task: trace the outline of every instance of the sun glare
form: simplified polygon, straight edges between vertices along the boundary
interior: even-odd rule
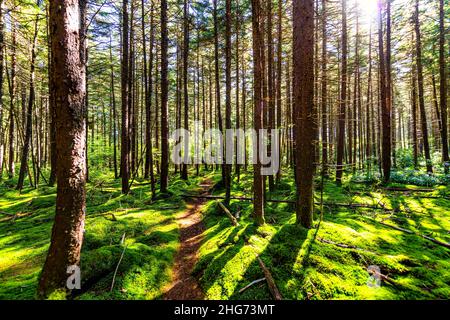
[[[357,4],[358,4],[361,16],[365,19],[369,20],[376,16],[377,12],[377,6],[378,0],[356,0]]]

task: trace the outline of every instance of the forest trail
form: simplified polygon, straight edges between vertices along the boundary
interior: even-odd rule
[[[191,199],[188,203],[188,209],[176,218],[180,229],[180,246],[179,250],[176,254],[172,281],[165,291],[164,300],[202,300],[204,295],[198,281],[192,276],[192,272],[198,260],[198,251],[201,245],[205,228],[203,224],[201,210],[206,201],[203,199]],[[199,186],[203,189],[200,195],[208,195],[213,183],[211,180],[207,179]]]

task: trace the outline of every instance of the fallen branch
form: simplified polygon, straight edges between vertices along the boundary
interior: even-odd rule
[[[120,265],[124,255],[125,251],[127,247],[126,245],[125,245],[119,260],[114,273],[112,282],[110,290],[111,293],[113,289],[114,288],[116,276]],[[124,243],[125,239],[125,232],[122,237],[122,244]]]
[[[272,276],[270,272],[267,268],[263,262],[260,258],[261,257],[257,257],[259,264],[263,271],[270,291],[275,300],[282,300],[282,297],[278,289]]]
[[[424,193],[428,192],[432,192],[436,191],[433,189],[425,188],[413,189],[397,187],[388,187],[383,189],[387,191],[402,192],[424,192]]]
[[[324,243],[334,245],[341,248],[352,249],[359,249],[355,246],[351,246],[344,244],[338,243],[328,240],[319,237],[317,238],[320,242]]]
[[[240,290],[239,293],[242,293],[254,285],[255,285],[263,281],[266,281],[266,278],[262,278],[257,280],[256,280],[252,282]]]
[[[382,222],[371,219],[383,225],[394,229],[400,231],[410,234],[419,236],[436,244],[447,248],[450,249],[450,243],[446,243],[433,238],[422,234],[417,233],[411,230],[395,226]]]
[[[229,218],[234,226],[239,226],[239,224],[237,220],[226,207],[222,203],[218,201],[217,203],[218,205],[222,210]]]

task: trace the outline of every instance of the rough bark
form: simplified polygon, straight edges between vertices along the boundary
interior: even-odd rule
[[[168,185],[169,158],[168,115],[168,44],[167,13],[167,0],[161,0],[161,162],[160,189],[161,193],[166,193]]]
[[[29,86],[29,96],[26,115],[26,128],[23,147],[22,151],[21,164],[19,174],[18,183],[16,189],[18,190],[22,190],[28,165],[28,161],[30,149],[32,141],[32,118],[33,110],[35,99],[35,71],[36,49],[36,43],[38,31],[38,17],[35,21],[33,41],[32,40],[31,57],[30,75]]]
[[[417,66],[418,86],[419,107],[420,113],[423,143],[424,147],[425,156],[427,164],[426,163],[428,173],[432,173],[433,171],[431,160],[430,148],[429,143],[428,132],[427,119],[425,105],[424,80],[423,72],[422,55],[422,47],[420,26],[419,13],[419,0],[416,0],[415,7],[414,25],[416,36],[416,62]]]
[[[121,144],[121,167],[122,189],[122,193],[127,194],[129,191],[130,165],[129,163],[130,159],[129,118],[129,75],[129,25],[128,4],[128,0],[123,0],[122,15],[122,51],[121,74],[121,99],[122,103]]]
[[[347,95],[347,66],[348,60],[347,53],[348,55],[347,38],[347,17],[346,0],[342,0],[342,39],[341,44],[342,56],[341,58],[342,64],[340,72],[341,74],[341,81],[340,96],[338,118],[338,134],[337,157],[336,180],[337,184],[341,184],[344,169],[343,165],[344,153],[345,135],[346,117]]]
[[[254,83],[254,108],[253,112],[254,120],[254,128],[257,132],[256,137],[258,142],[260,139],[259,130],[263,128],[263,119],[264,109],[263,105],[262,84],[263,66],[262,62],[263,58],[263,51],[262,42],[263,32],[261,18],[261,0],[252,0],[252,23],[253,43]],[[259,157],[258,158],[254,165],[254,175],[253,188],[254,196],[253,207],[255,220],[257,224],[262,225],[265,223],[264,214],[264,187],[263,178],[261,175],[261,163]],[[259,145],[257,149],[259,155]]]
[[[448,121],[447,88],[447,72],[445,50],[445,34],[446,34],[444,22],[445,13],[444,10],[444,0],[439,0],[439,24],[440,28],[439,39],[439,63],[440,85],[440,104],[442,127],[441,133],[442,137],[442,141],[443,163],[450,161],[449,155],[448,132]],[[445,172],[448,173],[449,168],[445,165]]]
[[[50,247],[40,279],[38,293],[40,297],[46,297],[56,289],[64,289],[68,275],[66,270],[70,266],[80,266],[80,255],[83,238],[84,225],[86,206],[86,196],[85,185],[86,181],[85,160],[85,150],[86,146],[85,133],[85,112],[84,108],[85,88],[85,68],[81,61],[79,53],[80,45],[80,38],[79,9],[78,0],[51,0],[50,5],[50,25],[52,37],[52,54],[53,66],[51,75],[55,82],[59,84],[55,89],[57,169],[57,179],[58,183],[56,205],[56,212]]]

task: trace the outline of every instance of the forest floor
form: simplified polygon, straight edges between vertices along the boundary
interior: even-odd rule
[[[319,229],[307,230],[295,225],[295,209],[291,203],[268,203],[266,207],[266,225],[258,228],[253,222],[251,201],[232,200],[229,210],[239,218],[239,226],[233,226],[228,218],[218,209],[215,201],[189,203],[182,195],[197,195],[205,192],[205,178],[212,185],[220,181],[220,172],[204,172],[197,178],[192,171],[189,183],[172,176],[170,190],[173,195],[170,199],[160,199],[152,202],[149,185],[143,181],[136,181],[129,196],[120,193],[120,181],[115,181],[109,173],[92,177],[87,189],[87,220],[82,255],[82,290],[76,299],[172,299],[183,298],[183,289],[167,292],[178,280],[189,279],[184,285],[197,288],[189,298],[218,299],[272,299],[266,282],[260,282],[241,293],[246,285],[264,276],[256,258],[257,253],[271,272],[284,299],[448,299],[450,295],[450,249],[444,245],[450,243],[450,187],[445,185],[437,185],[430,189],[402,183],[392,183],[387,186],[360,181],[349,175],[340,188],[332,180],[326,180],[323,189],[324,204],[323,219]],[[56,189],[42,186],[38,189],[26,188],[19,194],[14,188],[14,181],[6,181],[0,184],[0,299],[34,299],[38,278],[48,249],[55,209]],[[295,200],[295,184],[292,177],[285,175],[274,193],[268,193],[269,199]],[[252,177],[251,172],[242,174],[240,181],[233,180],[232,196],[251,196]],[[368,286],[370,266],[377,266],[386,278],[377,286]],[[125,255],[119,266],[114,287],[110,288],[122,251]],[[316,201],[320,201],[321,187],[317,180]],[[216,188],[211,191],[211,195],[223,195],[223,191]],[[317,206],[316,224],[320,216],[320,206]]]
[[[198,260],[198,251],[203,240],[203,235],[205,228],[203,223],[202,208],[205,203],[205,199],[194,198],[189,200],[188,205],[188,210],[177,217],[180,233],[180,247],[176,256],[173,273],[173,279],[164,295],[164,299],[169,300],[200,300],[204,298],[203,292],[196,278],[191,275]],[[209,195],[210,190],[213,186],[213,182],[209,179],[205,179],[200,186],[203,190],[200,195]]]

